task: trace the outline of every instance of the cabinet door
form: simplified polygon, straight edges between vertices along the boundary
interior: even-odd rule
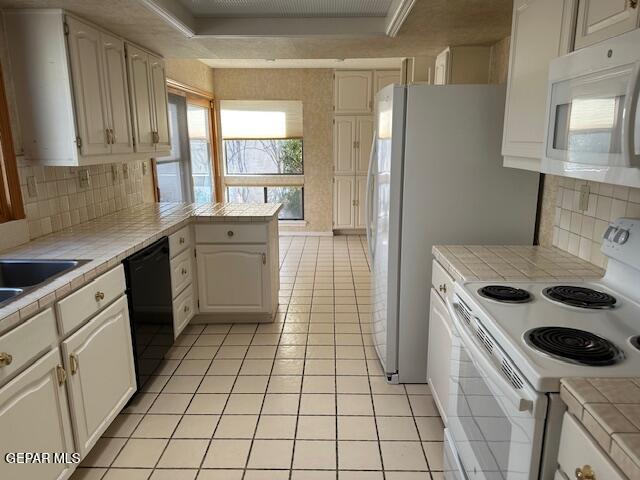
[[[356,174],[367,175],[371,154],[371,150],[374,133],[374,119],[370,116],[366,116],[364,117],[358,117],[356,124]]]
[[[637,3],[627,0],[579,0],[575,40],[575,48],[578,49],[621,34],[634,29],[638,26],[639,9]]]
[[[109,128],[112,129],[111,148],[111,153],[133,153],[133,144],[131,126],[129,91],[127,83],[125,47],[123,40],[101,32],[101,45],[104,61],[105,82],[108,102],[109,120]]]
[[[61,366],[59,349],[55,348],[17,377],[0,389],[0,436],[0,450],[3,456],[8,452],[49,452],[72,453],[74,449],[67,397],[64,385],[64,371]],[[64,463],[14,464],[6,463],[3,458],[0,464],[0,478],[8,479],[34,480],[67,478],[74,467]]]
[[[356,117],[348,116],[343,117],[335,117],[334,122],[334,172],[337,174],[346,174],[355,172],[356,156],[356,126],[357,124]]]
[[[355,194],[355,176],[334,176],[334,229],[355,228],[354,210]]]
[[[367,176],[356,176],[356,192],[355,217],[354,224],[355,228],[365,228],[366,224],[366,204],[367,182]]]
[[[155,121],[153,120],[152,97],[150,63],[148,54],[140,49],[127,43],[127,61],[132,118],[133,118],[133,131],[135,142],[135,152],[155,152],[154,131]]]
[[[74,432],[78,450],[83,456],[88,452],[131,397],[136,389],[136,381],[134,365],[130,324],[126,297],[122,297],[62,343],[62,347],[68,376],[68,381]]]
[[[267,245],[196,245],[198,275],[199,307],[200,313],[214,313],[218,312],[237,313],[255,313],[266,312],[270,311],[269,302],[270,295],[269,282],[269,270],[267,266]]]
[[[447,423],[447,405],[449,393],[449,369],[452,344],[452,338],[451,321],[446,306],[436,291],[432,287],[430,297],[430,304],[427,371],[427,381],[445,424]]]
[[[371,71],[335,71],[334,99],[334,105],[335,113],[340,114],[362,114],[371,113],[373,109],[372,94],[372,87],[373,79]]]
[[[434,85],[446,85],[448,82],[449,60],[450,52],[448,48],[437,56],[435,61],[434,78]]]
[[[575,11],[575,0],[516,0],[514,6],[510,60],[503,138],[502,154],[506,157],[517,157],[514,163],[510,158],[505,159],[505,165],[538,170],[543,151],[545,120],[548,84],[548,68],[550,60],[568,52],[570,48],[572,17]]]
[[[156,142],[156,151],[168,151],[170,147],[168,112],[168,102],[166,84],[166,78],[165,65],[163,60],[157,57],[149,56],[150,60],[150,67],[151,81],[153,96],[153,108],[155,120]]]
[[[399,84],[401,80],[401,74],[399,70],[380,70],[374,72],[374,95],[387,85],[394,84]]]
[[[67,17],[66,21],[68,25],[68,44],[76,115],[77,133],[81,140],[80,151],[82,155],[102,155],[110,153],[110,146],[107,141],[108,116],[107,109],[107,101],[102,63],[102,51],[100,35],[99,31],[82,23],[71,17]]]

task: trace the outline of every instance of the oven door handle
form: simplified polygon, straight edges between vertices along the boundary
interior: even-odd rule
[[[511,401],[519,412],[533,411],[534,404],[533,399],[523,395],[525,386],[522,390],[517,390],[496,370],[487,354],[480,349],[473,340],[464,327],[458,314],[459,304],[451,302],[447,297],[446,305],[455,327],[464,344],[465,348],[469,350],[469,356],[475,367],[490,380],[492,384],[498,387],[503,395]]]

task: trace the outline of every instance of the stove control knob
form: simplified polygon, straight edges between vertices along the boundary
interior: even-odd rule
[[[619,229],[614,238],[615,242],[621,245],[626,243],[629,238],[629,230]]]
[[[616,233],[617,231],[618,233],[618,228],[614,226],[610,225],[607,229],[604,235],[604,239],[611,241],[614,241],[614,237]]]

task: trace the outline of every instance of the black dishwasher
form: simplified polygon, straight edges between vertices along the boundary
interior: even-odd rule
[[[174,336],[169,244],[167,237],[163,237],[149,246],[123,260],[125,270],[134,355],[138,390],[144,385],[154,371],[161,363],[166,353],[173,344]]]

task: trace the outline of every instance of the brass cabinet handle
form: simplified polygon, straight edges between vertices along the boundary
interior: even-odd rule
[[[185,305],[184,308],[184,312],[186,313],[190,311],[190,310],[189,306]]]
[[[440,292],[445,293],[447,293],[447,288],[446,284],[440,284],[438,288]]]
[[[185,242],[185,238],[183,237],[179,237],[179,244],[184,244]]]
[[[107,144],[111,144],[112,142],[111,143],[110,129],[106,128],[108,129],[105,129],[106,142]]]
[[[586,464],[581,468],[576,468],[575,472],[575,476],[577,480],[597,480],[595,473],[590,465]]]
[[[56,373],[59,385],[61,386],[62,385],[66,382],[67,376],[66,372],[62,366],[58,365],[56,367]]]
[[[12,363],[13,359],[12,355],[8,353],[4,352],[0,352],[0,367],[8,366]]]
[[[105,296],[104,292],[98,291],[95,294],[95,300],[97,301],[104,300]]]
[[[77,373],[78,369],[78,359],[77,355],[72,353],[69,357],[71,374],[74,375]]]
[[[263,265],[266,265],[266,254],[264,253],[261,254],[262,258],[262,261]]]
[[[111,142],[109,143],[114,144],[116,143],[116,136],[114,130],[110,128],[109,130],[110,134]]]
[[[188,272],[186,268],[182,268],[181,273],[182,275],[186,275]]]
[[[227,231],[227,233],[228,237],[232,237],[234,236],[234,232],[231,230]]]

